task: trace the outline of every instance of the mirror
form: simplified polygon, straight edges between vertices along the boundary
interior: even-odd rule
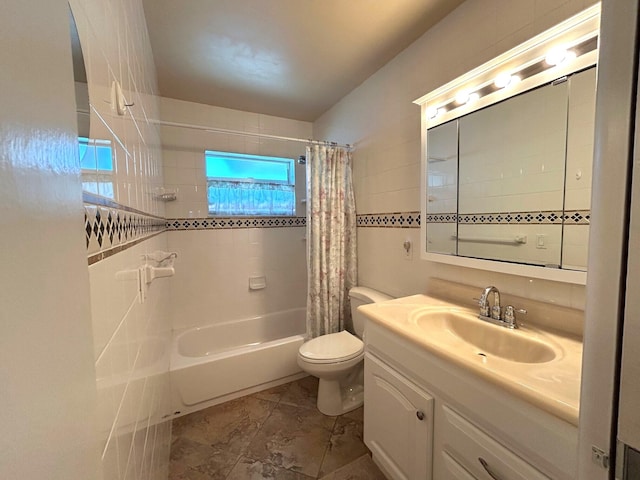
[[[71,41],[77,118],[79,152],[83,190],[88,193],[97,194],[112,199],[114,198],[114,166],[111,140],[91,138],[91,106],[90,102],[86,66],[76,22],[73,13],[69,6],[69,24]]]
[[[587,217],[590,204],[592,135],[595,100],[595,67],[523,93],[427,130],[427,187],[426,220],[427,252],[556,268],[586,270],[588,235]]]
[[[576,15],[415,100],[421,107],[422,144],[421,209],[421,258],[430,261],[535,278],[581,284],[586,284],[590,211],[591,181],[600,5],[595,4]]]

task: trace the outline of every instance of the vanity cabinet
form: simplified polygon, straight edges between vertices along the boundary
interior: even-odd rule
[[[411,480],[420,479],[431,480],[432,464],[432,441],[434,400],[431,395],[370,354],[365,354],[364,440],[383,470],[394,479]]]
[[[390,479],[521,480],[575,480],[577,462],[577,427],[559,418],[464,369],[419,347],[406,338],[371,320],[367,320],[365,340],[365,405],[364,434],[365,442],[372,452],[374,460]]]
[[[460,415],[448,405],[441,405],[438,411],[441,447],[439,453],[442,457],[442,462],[438,462],[439,466],[450,474],[452,467],[452,463],[463,469],[470,475],[466,478],[505,480],[550,480],[547,476],[519,457],[468,420]]]

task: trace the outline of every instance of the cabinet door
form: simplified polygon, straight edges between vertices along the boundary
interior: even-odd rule
[[[371,450],[375,460],[393,480],[431,480],[432,474],[433,398],[427,393],[369,353],[365,353],[365,362],[364,439],[366,444]]]

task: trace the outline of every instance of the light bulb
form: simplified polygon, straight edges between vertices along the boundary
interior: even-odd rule
[[[456,95],[455,100],[458,105],[462,105],[468,102],[470,97],[470,95],[468,91],[461,91]]]
[[[517,83],[521,80],[520,76],[516,75],[512,75],[506,72],[499,75],[496,78],[494,82],[495,86],[499,88],[504,88],[515,85]]]
[[[508,73],[504,72],[504,73],[499,74],[496,78],[494,82],[495,86],[499,88],[504,88],[510,84],[512,77],[512,75]]]
[[[479,101],[480,95],[476,92],[469,94],[469,96],[467,102],[469,104],[476,102],[478,99]]]
[[[429,107],[426,112],[427,118],[431,120],[437,117],[439,113],[439,109],[435,107]]]
[[[546,63],[551,66],[555,66],[563,64],[571,61],[575,59],[577,55],[574,51],[569,51],[564,48],[554,48],[549,52],[545,58]]]

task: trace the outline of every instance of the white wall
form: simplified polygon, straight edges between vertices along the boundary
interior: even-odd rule
[[[306,306],[306,291],[305,228],[301,226],[290,227],[181,229],[169,232],[169,248],[179,254],[174,286],[171,290],[171,319],[176,330]],[[166,204],[167,219],[208,219],[204,156],[205,149],[296,158],[305,154],[305,144],[301,143],[206,132],[192,129],[162,126],[162,137],[165,181],[167,190],[177,191],[177,200]],[[170,99],[161,98],[161,120],[248,132],[307,139],[312,137],[311,123]],[[305,217],[305,166],[296,164],[296,208],[298,217]],[[250,291],[248,287],[249,276],[266,276],[267,286],[264,290]]]
[[[0,65],[6,74],[0,75],[0,200],[0,294],[2,333],[0,337],[0,428],[3,433],[0,442],[0,478],[31,480],[99,479],[98,463],[99,447],[95,432],[96,395],[87,268],[82,226],[82,198],[77,160],[75,106],[68,20],[67,1],[30,2],[7,0],[0,3]]]
[[[153,236],[164,228],[164,205],[155,194],[163,183],[159,128],[151,122],[159,116],[155,70],[141,0],[71,0],[86,65],[91,112],[90,125],[91,138],[110,141],[115,171],[105,180],[112,182],[112,203],[101,205],[85,204],[85,213],[90,226],[101,222],[106,228],[108,217],[156,222],[160,225],[152,231],[131,232],[126,238],[110,240],[104,235],[101,244],[93,232],[87,239],[86,255],[88,255],[95,370],[99,408],[97,433],[104,479],[166,479],[170,444],[170,422],[162,417],[171,413],[169,402],[168,356],[171,333],[167,303],[171,278],[158,280],[151,284],[143,304],[135,278],[127,277],[127,271],[134,271],[143,264],[142,255],[157,250],[167,250],[166,233]],[[123,116],[117,115],[109,102],[111,85],[116,80],[121,84],[127,103],[135,104]],[[109,196],[109,191],[99,185],[85,185],[92,191]],[[84,178],[97,178],[95,174]]]
[[[582,0],[513,2],[501,0],[468,0],[343,99],[314,123],[314,136],[357,145],[354,155],[354,178],[358,213],[413,212],[420,210],[419,188],[420,170],[420,109],[412,101],[474,68],[591,5],[592,1]],[[430,277],[440,277],[481,287],[492,284],[509,293],[584,309],[584,287],[454,267],[420,260],[418,254],[419,234],[416,228],[358,228],[359,283],[396,295],[405,295],[424,291]],[[406,260],[401,256],[402,244],[407,237],[412,238],[415,251],[411,260]]]

